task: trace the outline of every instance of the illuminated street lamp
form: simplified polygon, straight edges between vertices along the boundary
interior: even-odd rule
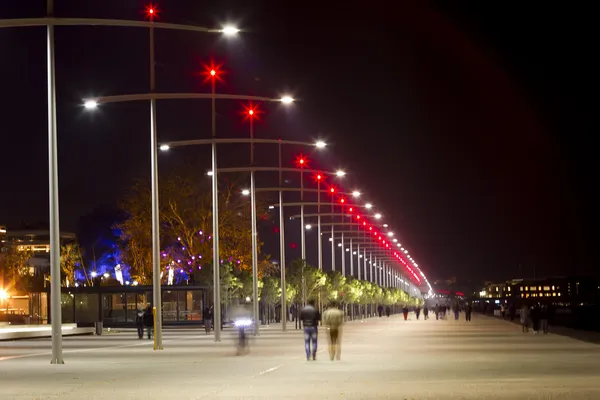
[[[353,197],[358,197],[362,194],[358,191],[353,191],[352,194]]]
[[[279,100],[284,104],[290,104],[294,102],[294,99],[290,96],[284,96]]]
[[[371,203],[367,203],[366,205],[365,203],[365,207],[368,209],[371,209],[373,207]]]
[[[312,225],[310,224],[306,224],[305,227],[306,230],[310,230],[312,229]]]
[[[390,237],[391,237],[395,234],[393,232],[389,232],[386,234]]]
[[[377,219],[379,219],[383,216],[382,215],[378,213],[373,216]]]
[[[234,36],[240,32],[240,30],[233,26],[229,25],[222,28],[221,31],[222,33],[227,36]]]
[[[345,171],[341,170],[337,170],[339,171],[336,171],[336,176],[339,177],[344,177],[346,175]]]
[[[170,146],[165,144],[162,145],[158,148],[162,151],[168,151],[170,148]]]
[[[323,141],[317,141],[315,144],[316,147],[319,148],[324,148],[326,147],[326,143]]]
[[[247,196],[250,194],[250,190],[246,189],[245,189],[241,191],[242,195]]]

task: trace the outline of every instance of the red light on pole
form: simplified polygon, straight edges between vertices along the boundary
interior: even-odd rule
[[[248,120],[252,122],[255,120],[260,120],[260,119],[259,115],[263,113],[262,112],[257,104],[253,104],[252,102],[249,102],[248,105],[244,105],[244,108],[242,112],[245,121]]]
[[[361,218],[360,215],[357,215],[356,218],[357,220]]]
[[[353,212],[353,208],[351,206],[349,209],[350,214],[351,213]]]
[[[345,203],[345,199],[343,198],[341,198],[340,201],[340,203],[344,204]]]
[[[301,168],[308,167],[308,161],[307,157],[302,154],[300,154],[300,155],[296,157],[295,162],[297,166]]]
[[[215,64],[214,60],[211,60],[210,64],[203,64],[203,68],[202,75],[204,75],[204,79],[203,84],[210,82],[214,85],[216,81],[222,82],[222,75],[226,74],[222,68],[222,64]]]
[[[158,18],[159,11],[156,5],[152,4],[149,4],[149,5],[145,7],[145,17],[151,21]]]
[[[363,226],[366,226],[366,221],[363,221]]]

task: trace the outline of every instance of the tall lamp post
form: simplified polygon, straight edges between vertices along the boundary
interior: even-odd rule
[[[260,327],[259,318],[258,295],[258,262],[257,243],[258,237],[257,233],[256,208],[256,192],[255,181],[254,160],[254,119],[258,117],[259,112],[258,107],[250,103],[245,109],[245,119],[248,119],[250,128],[250,140],[251,172],[250,176],[251,180],[251,187],[250,191],[251,201],[251,220],[252,228],[251,232],[252,242],[252,266],[253,288],[253,307],[254,329],[254,334],[258,336]]]
[[[55,67],[54,30],[54,25],[49,23],[47,27],[47,69],[48,99],[48,140],[49,162],[49,199],[51,258],[51,299],[52,353],[51,364],[64,364],[62,352],[62,323],[61,300],[60,246],[58,179],[58,166],[57,143]],[[47,16],[52,18],[54,9],[53,0],[47,0]]]

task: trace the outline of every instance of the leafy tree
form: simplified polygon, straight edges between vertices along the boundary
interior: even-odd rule
[[[71,243],[61,246],[60,257],[61,270],[65,277],[65,283],[67,287],[73,284],[75,280],[75,273],[78,268],[83,267],[83,261],[82,257],[81,250],[78,244],[74,243]]]
[[[30,266],[29,261],[33,256],[33,251],[28,247],[25,246],[21,247],[11,247],[7,248],[2,252],[0,254],[0,276],[2,276],[4,281],[3,286],[7,287],[10,286],[16,286],[30,276]]]
[[[197,267],[212,268],[212,201],[210,180],[198,172],[199,168],[183,166],[161,178],[159,195],[161,236],[161,266],[163,270],[168,265],[175,265],[179,271],[183,269],[185,274],[191,274]],[[144,180],[135,184],[120,205],[127,215],[126,219],[116,227],[121,231],[120,241],[125,263],[131,267],[130,274],[140,282],[147,282],[152,275],[150,193],[150,184]],[[240,270],[251,270],[251,219],[249,199],[241,195],[239,188],[235,181],[223,180],[219,182],[219,243],[221,259],[227,262],[236,263]],[[268,256],[259,262],[259,275],[270,266]],[[211,279],[201,282],[209,284]],[[262,243],[258,243],[259,253]]]

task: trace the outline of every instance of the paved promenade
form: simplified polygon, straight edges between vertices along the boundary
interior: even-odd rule
[[[326,340],[323,334],[317,361],[305,361],[302,333],[292,330],[284,333],[276,326],[263,329],[259,338],[253,340],[250,355],[234,356],[232,332],[225,333],[223,342],[217,344],[200,329],[181,329],[165,331],[164,351],[153,352],[151,341],[137,339],[133,331],[109,334],[101,337],[70,337],[64,339],[65,365],[50,365],[50,341],[46,339],[0,342],[0,399],[344,399],[600,399],[600,346],[556,335],[538,336],[522,334],[518,326],[491,318],[475,315],[471,323],[451,320],[405,321],[398,317],[366,320],[347,324],[343,339],[342,361],[332,363],[326,355]]]

